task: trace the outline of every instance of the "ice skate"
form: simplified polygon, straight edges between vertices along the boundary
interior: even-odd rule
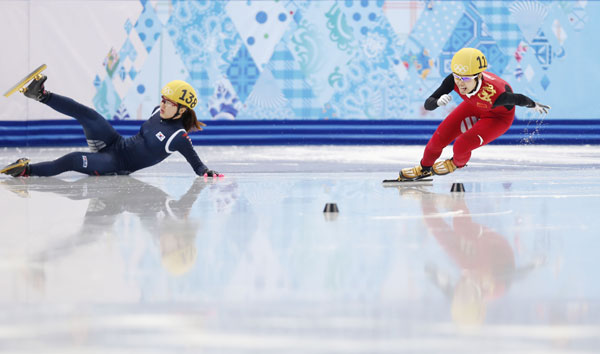
[[[454,164],[453,159],[447,159],[447,160],[435,162],[433,166],[433,173],[436,175],[445,175],[454,172],[458,167]]]
[[[430,182],[433,180],[426,178],[433,175],[431,167],[424,167],[420,165],[410,168],[405,168],[401,170],[397,179],[383,180],[384,186],[396,186],[400,184],[407,183],[426,182]]]
[[[26,158],[20,158],[15,162],[6,166],[0,170],[0,173],[9,175],[15,177],[25,177],[29,176],[30,172],[30,165],[29,167],[30,160]]]
[[[44,85],[45,81],[47,80],[47,76],[39,74],[24,90],[23,93],[26,97],[34,99],[41,102],[45,101],[47,99],[49,92],[45,90]]]
[[[420,180],[424,178],[432,176],[432,167],[425,167],[420,164],[411,168],[405,168],[400,171],[398,181],[411,181]]]
[[[17,91],[24,93],[29,89],[29,87],[25,88],[25,86],[32,80],[40,80],[43,76],[45,82],[45,77],[40,73],[47,68],[46,64],[43,64],[37,68],[27,75],[21,80],[16,84],[4,93],[4,96],[7,97]],[[43,80],[42,85],[43,87]]]

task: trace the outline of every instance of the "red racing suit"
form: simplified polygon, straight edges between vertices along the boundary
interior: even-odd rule
[[[530,107],[535,107],[535,102],[526,96],[519,94],[514,94],[509,84],[498,76],[488,72],[483,72],[482,79],[478,81],[475,91],[467,95],[461,95],[452,74],[445,78],[442,84],[425,102],[425,109],[432,110],[437,108],[437,99],[444,94],[449,94],[453,89],[463,100],[440,124],[426,146],[421,162],[421,166],[432,166],[441,154],[443,149],[454,141],[453,150],[453,162],[458,167],[464,167],[471,157],[471,151],[494,140],[506,132],[512,124],[515,114],[515,105]]]

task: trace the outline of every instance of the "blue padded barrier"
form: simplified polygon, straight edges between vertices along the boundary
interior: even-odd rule
[[[361,144],[384,145],[425,145],[441,121],[425,119],[421,120],[250,120],[228,121],[209,121],[202,132],[190,134],[195,145],[314,145],[322,144],[345,145]],[[508,132],[491,144],[600,144],[600,120],[547,119],[542,122],[516,120]],[[33,146],[87,146],[82,129],[76,120],[45,120],[41,121],[0,121],[0,147]],[[111,123],[121,135],[128,136],[136,134],[143,121],[112,121]]]

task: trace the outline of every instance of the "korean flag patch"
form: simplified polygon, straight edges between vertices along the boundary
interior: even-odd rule
[[[165,138],[165,135],[161,132],[159,131],[156,135],[156,136],[159,140],[160,141],[162,142]]]

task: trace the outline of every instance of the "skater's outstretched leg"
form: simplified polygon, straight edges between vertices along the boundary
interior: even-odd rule
[[[113,174],[119,170],[118,160],[112,153],[94,153],[74,152],[63,156],[53,161],[31,164],[29,159],[25,158],[21,158],[15,162],[0,169],[0,173],[6,174],[15,177],[42,176],[54,176],[67,171],[74,171],[90,175],[100,175]],[[126,172],[117,172],[117,174],[126,174]]]
[[[90,175],[102,175],[111,174],[119,170],[118,162],[114,155],[110,153],[94,153],[72,152],[53,161],[43,162],[29,165],[29,175],[34,176],[54,176],[67,171],[74,171]]]
[[[50,92],[45,89],[44,84],[47,79],[45,75],[38,80],[33,80],[25,92],[25,96],[39,101],[46,104],[58,112],[74,118],[82,125],[89,147],[92,152],[97,152],[111,145],[121,138],[121,137],[105,118],[94,110],[73,100],[73,99]]]

